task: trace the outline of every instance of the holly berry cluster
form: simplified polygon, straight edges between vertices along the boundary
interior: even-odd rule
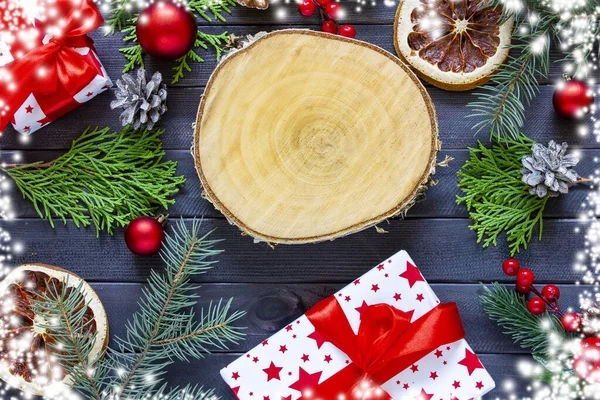
[[[356,35],[356,30],[353,26],[348,24],[340,26],[337,21],[340,15],[342,8],[340,4],[331,0],[303,0],[298,6],[300,14],[306,17],[312,17],[318,9],[321,17],[322,23],[321,27],[322,31],[333,34],[338,34],[345,37],[354,38]]]
[[[532,298],[528,301],[527,307],[530,312],[535,315],[539,315],[547,311],[555,313],[559,316],[564,329],[569,332],[575,332],[580,329],[582,320],[580,316],[575,312],[563,313],[560,308],[558,301],[561,294],[560,290],[556,285],[550,284],[544,286],[541,292],[533,285],[535,277],[532,270],[525,268],[521,268],[520,264],[515,258],[510,258],[503,262],[502,267],[503,271],[507,276],[516,277],[516,290],[524,294],[533,293],[537,296]]]

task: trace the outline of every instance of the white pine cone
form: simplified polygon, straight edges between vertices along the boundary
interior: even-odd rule
[[[162,75],[156,71],[148,83],[146,79],[145,69],[138,69],[135,77],[129,74],[124,75],[117,82],[117,89],[115,93],[116,99],[112,101],[110,105],[111,109],[120,108],[124,109],[120,116],[120,121],[123,126],[132,125],[135,130],[144,125],[147,129],[152,129],[156,123],[167,110],[166,99],[167,101],[167,93],[166,86],[162,81]]]

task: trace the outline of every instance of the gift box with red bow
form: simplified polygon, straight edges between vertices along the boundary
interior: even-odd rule
[[[223,369],[220,374],[240,400],[305,400],[398,399],[447,400],[456,399],[465,400],[482,396],[494,387],[494,382],[464,338],[464,332],[455,303],[441,304],[436,296],[406,252],[401,251],[330,297],[320,302],[299,318]]]
[[[15,27],[9,28],[5,22],[0,31],[0,133],[11,122],[17,131],[28,135],[67,113],[112,86],[112,83],[94,50],[93,41],[86,35],[103,25],[103,18],[92,0],[40,0],[33,3],[36,7],[32,10],[26,9],[27,3],[19,0],[7,0],[1,3],[5,8],[0,10],[0,14],[10,13],[15,24],[19,29],[15,31]]]

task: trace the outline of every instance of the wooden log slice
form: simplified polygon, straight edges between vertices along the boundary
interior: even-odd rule
[[[426,186],[436,162],[436,155],[439,148],[436,114],[429,96],[415,75],[399,60],[384,50],[363,42],[323,33],[301,30],[285,30],[271,33],[226,58],[215,70],[208,84],[200,105],[196,123],[194,153],[197,169],[207,198],[231,221],[247,233],[262,241],[293,244],[329,240],[366,228],[406,210]]]

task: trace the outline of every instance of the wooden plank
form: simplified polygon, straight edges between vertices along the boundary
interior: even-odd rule
[[[202,231],[217,229],[212,237],[226,240],[217,247],[227,250],[218,257],[219,263],[215,269],[201,277],[201,282],[327,282],[346,283],[361,275],[375,265],[402,249],[407,250],[430,282],[471,282],[505,280],[500,267],[509,253],[504,243],[500,243],[498,248],[483,249],[476,241],[475,233],[469,230],[470,219],[418,219],[394,220],[384,226],[390,233],[378,234],[373,228],[335,241],[311,245],[281,246],[272,249],[265,244],[255,244],[250,237],[240,237],[240,231],[222,219],[206,219],[203,224]],[[143,258],[134,256],[127,248],[122,238],[122,230],[118,230],[115,236],[102,235],[97,239],[93,229],[79,230],[70,223],[64,227],[58,220],[56,229],[52,229],[46,221],[40,220],[1,221],[0,227],[8,230],[15,241],[24,243],[24,251],[15,257],[14,263],[41,262],[67,268],[91,281],[124,282],[145,282],[151,267],[163,267],[158,257]],[[544,241],[532,241],[529,250],[518,256],[522,263],[534,270],[540,282],[571,283],[582,277],[572,267],[576,254],[583,249],[583,234],[575,234],[574,229],[582,226],[575,219],[547,220],[544,226]]]
[[[455,158],[447,168],[439,167],[436,172],[435,178],[439,183],[427,190],[427,198],[411,208],[407,216],[409,218],[420,217],[469,217],[465,205],[456,205],[455,198],[461,193],[457,186],[457,172],[463,165],[469,155],[468,150],[443,150],[437,158],[441,161],[446,155]],[[210,203],[201,197],[201,186],[194,165],[193,159],[188,150],[171,150],[167,152],[166,158],[178,162],[178,173],[186,176],[186,183],[176,198],[176,202],[169,210],[170,216],[223,218],[222,214],[215,209]],[[581,211],[581,206],[590,192],[588,186],[581,185],[573,187],[569,195],[550,200],[545,215],[549,218],[562,217],[576,218]],[[49,161],[59,156],[62,152],[54,151],[27,151],[23,152],[3,151],[1,155],[0,161],[11,162],[16,159],[22,162]],[[37,218],[37,214],[30,202],[15,191],[12,201],[15,218]],[[600,150],[583,150],[581,154],[581,162],[576,170],[583,176],[589,176],[597,167],[594,158],[600,156]]]
[[[43,129],[33,134],[30,143],[26,144],[21,143],[20,136],[9,127],[2,137],[2,148],[6,150],[15,149],[67,149],[73,141],[89,126],[110,126],[118,130],[119,126],[118,118],[119,112],[110,110],[109,104],[113,97],[112,92],[106,92]],[[583,136],[577,134],[579,125],[585,125],[592,133],[592,122],[589,118],[582,122],[567,121],[557,116],[553,109],[551,100],[553,88],[549,86],[542,86],[538,96],[527,110],[527,120],[524,132],[537,141],[545,143],[552,139],[560,142],[565,141],[571,145],[583,148],[600,148],[593,135]],[[438,117],[440,135],[444,149],[462,149],[475,145],[478,138],[485,142],[489,137],[489,132],[482,132],[478,135],[471,129],[476,119],[467,117],[471,112],[465,105],[474,98],[470,92],[459,92],[451,93],[435,88],[429,88],[428,91],[435,105]],[[171,111],[166,113],[159,125],[166,130],[163,140],[166,149],[190,149],[192,141],[193,133],[192,129],[203,88],[170,88],[168,104]],[[398,110],[400,115],[405,110]]]
[[[200,297],[196,310],[199,314],[201,308],[221,299],[233,298],[232,310],[244,310],[248,314],[240,320],[237,325],[247,327],[245,340],[236,345],[231,345],[228,351],[239,352],[247,352],[303,314],[315,304],[343,288],[346,284],[324,284],[320,283],[308,284],[213,284],[203,284],[197,293]],[[433,289],[442,302],[455,302],[458,307],[469,344],[477,353],[527,353],[502,333],[502,329],[489,319],[483,311],[478,298],[482,292],[480,284],[431,284]],[[138,301],[142,294],[142,284],[105,283],[94,283],[93,286],[103,303],[108,315],[112,337],[124,337],[126,321],[138,310]],[[561,285],[561,305],[565,308],[578,305],[578,295],[591,286]]]

